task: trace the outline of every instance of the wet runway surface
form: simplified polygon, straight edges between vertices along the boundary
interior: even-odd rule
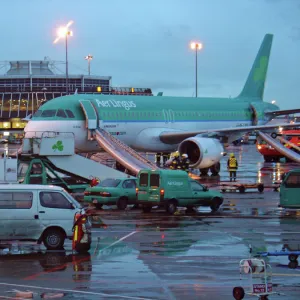
[[[65,299],[232,299],[232,289],[236,286],[247,286],[249,277],[243,276],[244,280],[240,283],[239,264],[240,260],[248,257],[250,243],[254,252],[280,250],[285,245],[293,249],[300,249],[300,211],[278,209],[279,193],[267,188],[264,193],[250,192],[244,194],[236,193],[224,193],[225,200],[222,209],[214,214],[208,209],[204,208],[195,213],[169,216],[162,210],[154,210],[148,214],[143,214],[138,208],[120,212],[113,207],[97,211],[93,216],[93,239],[92,248],[89,255],[71,255],[71,241],[66,242],[65,252],[44,252],[42,246],[39,254],[36,245],[32,251],[28,244],[12,250],[15,254],[9,255],[2,251],[0,258],[0,299],[14,299],[18,291],[32,291],[34,299],[57,297]],[[234,149],[240,165],[238,176],[240,181],[259,181],[269,184],[279,179],[281,174],[298,165],[279,163],[263,163],[262,159],[253,146],[246,146]],[[273,289],[282,295],[271,295],[268,299],[299,299],[300,291],[300,267],[289,262],[288,257],[267,257],[273,271]],[[226,171],[222,171],[219,178],[207,177],[200,182],[212,183],[229,180]],[[226,170],[226,157],[221,166]],[[245,299],[252,298],[246,295]]]

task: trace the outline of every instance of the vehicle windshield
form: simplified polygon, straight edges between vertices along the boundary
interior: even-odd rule
[[[104,187],[117,187],[121,181],[122,180],[114,179],[106,179],[104,180],[97,185],[97,186]]]

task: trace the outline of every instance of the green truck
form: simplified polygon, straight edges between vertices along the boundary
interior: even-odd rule
[[[300,208],[300,169],[295,169],[290,171],[282,176],[282,181],[280,187],[280,202],[279,207],[286,208]]]
[[[144,212],[150,212],[153,206],[157,206],[164,207],[169,214],[174,214],[178,207],[186,207],[191,210],[193,207],[206,206],[210,207],[215,213],[223,203],[223,197],[221,193],[217,191],[210,190],[196,181],[191,179],[186,172],[177,170],[141,170],[137,177],[137,186],[136,190],[137,196],[137,203],[141,204]]]

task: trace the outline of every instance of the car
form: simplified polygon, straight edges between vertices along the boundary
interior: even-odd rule
[[[0,242],[11,241],[36,241],[39,243],[43,243],[48,250],[62,250],[66,238],[72,239],[73,233],[74,214],[83,212],[81,205],[61,187],[53,186],[18,184],[10,184],[8,185],[0,185]]]
[[[213,212],[216,212],[223,203],[223,196],[219,191],[210,190],[205,186],[196,181],[191,179],[185,171],[175,170],[160,170],[141,170],[138,175],[136,193],[137,191],[137,203],[141,204],[144,212],[150,212],[153,206],[157,206],[164,207],[168,213],[173,214],[176,212],[178,206],[181,207],[186,207],[190,210],[195,207],[204,206],[210,207]]]
[[[95,208],[101,209],[103,205],[117,205],[118,209],[125,210],[128,204],[136,204],[136,179],[132,178],[117,178],[113,179],[109,178],[105,179],[95,186],[87,188],[84,193],[84,202],[92,203],[97,207]]]
[[[8,143],[8,140],[6,139],[0,138],[0,144],[4,144]]]
[[[280,200],[279,207],[286,208],[292,208],[299,209],[300,207],[300,200],[299,196],[300,192],[300,169],[294,169],[282,175],[282,181],[280,187]]]

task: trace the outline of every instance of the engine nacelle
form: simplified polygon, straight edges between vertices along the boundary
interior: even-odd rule
[[[224,151],[222,144],[216,139],[199,137],[195,137],[189,138],[181,142],[178,149],[180,153],[185,153],[188,155],[190,162],[190,168],[206,168],[210,167],[220,161]]]

